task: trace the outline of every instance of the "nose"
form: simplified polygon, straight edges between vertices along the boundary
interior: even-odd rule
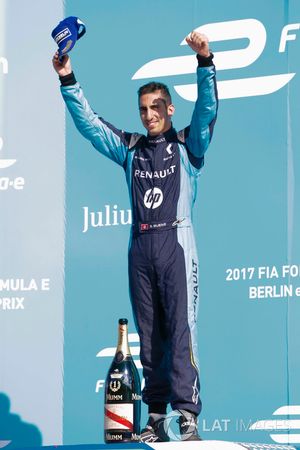
[[[149,107],[146,112],[146,120],[148,120],[148,121],[152,119],[153,113],[152,115],[152,111]]]

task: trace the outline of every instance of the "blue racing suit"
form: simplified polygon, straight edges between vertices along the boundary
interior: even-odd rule
[[[141,360],[145,382],[143,401],[149,405],[149,412],[165,413],[167,404],[171,403],[172,409],[186,409],[198,415],[201,409],[199,394],[200,387],[197,354],[197,316],[199,293],[199,273],[197,253],[192,222],[192,210],[196,195],[197,180],[204,162],[204,154],[211,139],[217,112],[217,96],[214,66],[211,55],[208,59],[197,55],[198,61],[197,76],[198,96],[190,125],[177,133],[173,127],[161,135],[153,137],[119,130],[96,114],[91,108],[73,74],[60,78],[62,95],[80,133],[90,141],[97,150],[124,168],[128,185],[133,217],[129,250],[129,284],[134,317],[141,344]]]

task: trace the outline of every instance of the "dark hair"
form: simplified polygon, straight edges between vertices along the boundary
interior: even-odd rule
[[[141,86],[138,90],[138,98],[140,99],[141,96],[145,94],[153,93],[156,91],[161,91],[163,97],[167,104],[171,104],[172,102],[171,96],[168,88],[165,84],[158,82],[153,81]]]

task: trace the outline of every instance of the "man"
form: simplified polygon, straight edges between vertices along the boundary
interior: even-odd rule
[[[163,427],[167,404],[171,404],[172,409],[179,411],[179,428],[183,440],[200,440],[197,429],[197,417],[201,410],[199,374],[198,370],[196,326],[198,303],[198,260],[192,225],[192,210],[195,199],[197,179],[204,162],[204,154],[211,139],[217,112],[217,100],[214,65],[206,36],[193,31],[186,39],[187,44],[197,53],[198,65],[197,73],[198,85],[198,97],[190,125],[177,134],[172,125],[172,117],[175,111],[168,88],[163,83],[151,82],[141,87],[138,92],[140,117],[148,136],[120,131],[93,112],[73,74],[69,57],[60,62],[56,52],[53,59],[53,65],[60,78],[62,95],[78,129],[94,146],[97,150],[123,167],[126,174],[133,215],[129,255],[129,281],[132,306],[141,345],[141,359],[145,381],[142,400],[148,405],[149,419],[140,436],[143,442],[157,442],[169,440]]]

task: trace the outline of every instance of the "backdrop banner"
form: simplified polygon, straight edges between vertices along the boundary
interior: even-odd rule
[[[0,0],[0,7],[0,109],[0,320],[0,441],[11,440],[13,446],[36,445],[62,442],[63,351],[64,219],[65,147],[64,112],[51,64],[53,44],[50,34],[54,24],[63,16],[62,1],[42,2],[38,0],[22,1],[12,0],[6,1]]]
[[[300,208],[300,136],[297,129],[300,118],[300,9],[298,0],[237,1],[171,0],[150,3],[145,0],[115,1],[72,0],[44,2],[34,1],[0,0],[0,205],[0,417],[4,416],[5,428],[0,420],[0,439],[39,445],[103,443],[104,381],[117,345],[117,324],[120,317],[129,318],[129,337],[132,353],[139,370],[139,341],[132,315],[128,289],[127,258],[129,234],[132,218],[124,170],[101,155],[78,133],[68,112],[64,120],[64,104],[59,92],[59,81],[51,66],[51,58],[56,48],[50,33],[63,17],[74,16],[83,20],[87,30],[70,54],[75,75],[94,111],[117,128],[144,133],[138,110],[137,89],[148,81],[155,80],[168,84],[176,109],[173,124],[178,131],[189,124],[196,99],[196,58],[184,39],[193,30],[204,32],[209,38],[215,61],[220,104],[214,134],[198,184],[198,193],[193,217],[200,262],[196,292],[200,296],[198,327],[202,412],[199,418],[199,431],[202,439],[286,445],[300,445],[300,346],[298,332],[300,317]],[[147,407],[142,405],[142,426],[146,419]],[[25,430],[32,429],[32,439],[26,441]]]

